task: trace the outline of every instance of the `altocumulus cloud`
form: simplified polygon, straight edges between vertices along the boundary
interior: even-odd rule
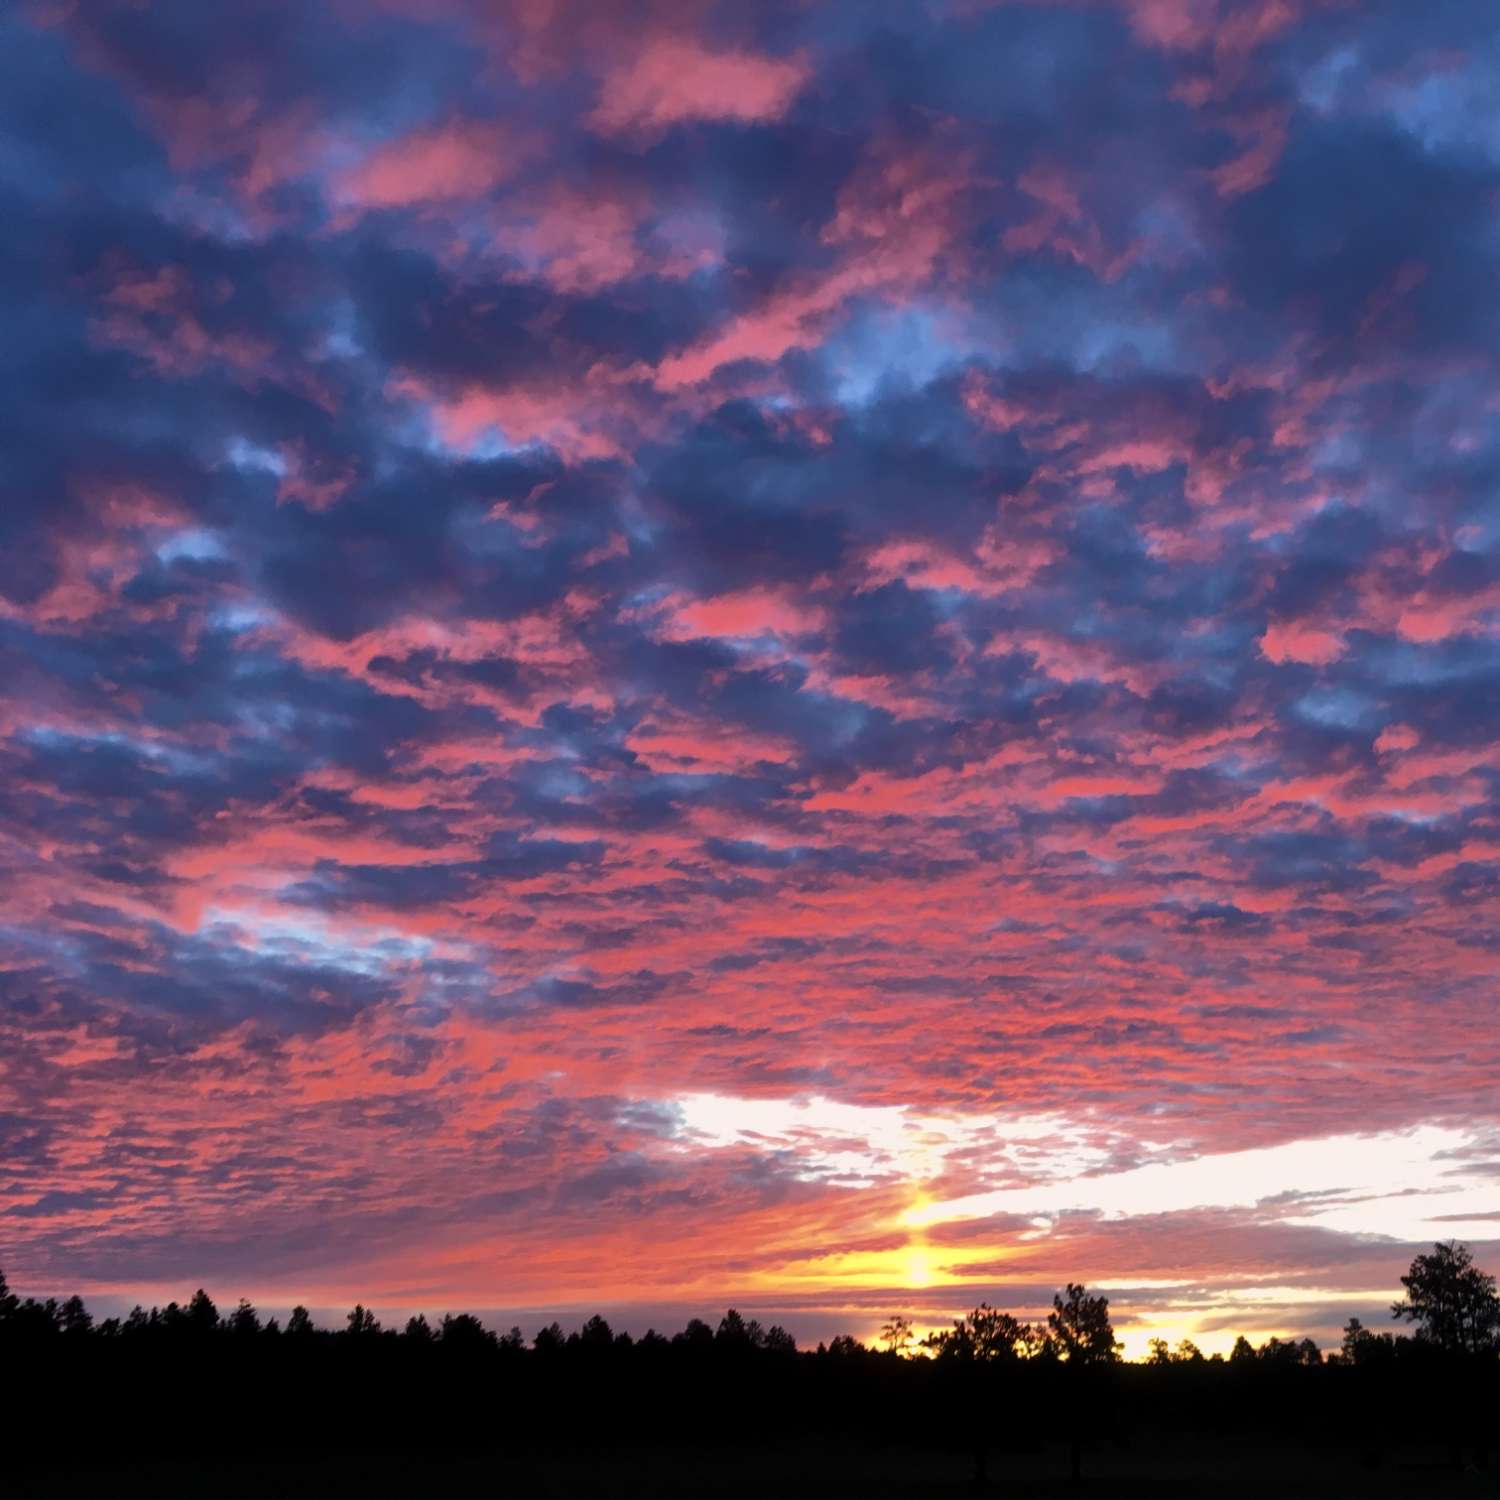
[[[1067,1276],[1108,1285],[1130,1332],[1314,1332],[1379,1313],[1414,1245],[1453,1233],[1495,1243],[1500,1077],[1494,972],[1500,916],[1500,533],[1493,501],[1498,145],[1475,105],[1500,79],[1490,7],[1245,0],[813,6],[107,1],[16,8],[1,21],[0,350],[0,1035],[6,1272],[24,1290],[179,1296],[189,1276],[223,1298],[451,1308],[770,1306],[798,1332],[868,1331],[895,1305],[934,1321],[981,1298],[1030,1309]]]

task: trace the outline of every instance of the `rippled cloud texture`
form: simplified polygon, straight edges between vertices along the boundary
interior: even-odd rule
[[[1132,1332],[1318,1332],[1381,1313],[1415,1244],[1500,1235],[1500,437],[1499,43],[1488,0],[1055,0],[1051,3],[603,4],[595,0],[44,0],[0,19],[0,369],[0,1056],[0,1244],[13,1284],[131,1299],[208,1287],[273,1306],[594,1310],[658,1324],[736,1301],[813,1335],[990,1301],[1030,1309],[1067,1276],[1106,1286]]]

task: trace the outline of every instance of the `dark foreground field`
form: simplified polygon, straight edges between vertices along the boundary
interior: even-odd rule
[[[875,1451],[822,1446],[775,1448],[629,1448],[580,1452],[511,1452],[464,1458],[411,1454],[279,1462],[210,1462],[72,1467],[59,1465],[14,1476],[0,1492],[43,1500],[132,1494],[241,1500],[282,1497],[477,1495],[565,1500],[685,1500],[689,1497],[903,1497],[951,1496],[975,1494],[971,1457],[892,1448]],[[1442,1455],[1425,1449],[1394,1450],[1375,1468],[1356,1455],[1332,1451],[1182,1442],[1090,1451],[1081,1488],[1069,1484],[1067,1453],[1059,1446],[1019,1455],[994,1454],[987,1493],[999,1497],[1065,1496],[1087,1492],[1114,1497],[1332,1497],[1438,1496],[1500,1497],[1500,1470],[1459,1472],[1440,1466]]]

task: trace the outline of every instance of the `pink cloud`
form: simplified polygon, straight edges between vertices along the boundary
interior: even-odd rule
[[[1113,281],[1127,269],[1139,251],[1132,244],[1113,252],[1106,246],[1103,233],[1084,208],[1080,195],[1083,184],[1077,177],[1053,163],[1038,163],[1021,174],[1016,186],[1036,207],[1027,219],[1008,228],[1001,239],[1005,251],[1020,256],[1047,250],[1058,256],[1084,266],[1106,281]]]
[[[945,258],[964,224],[961,202],[964,192],[977,185],[967,155],[952,142],[914,148],[902,142],[878,144],[840,191],[835,214],[820,233],[821,242],[842,252],[831,271],[792,278],[772,291],[759,306],[732,318],[712,335],[662,361],[655,372],[658,387],[672,389],[704,382],[723,366],[741,360],[775,361],[792,349],[810,347],[821,339],[828,322],[851,298],[880,291],[897,306],[946,270]]]
[[[398,137],[375,148],[356,166],[342,173],[335,181],[335,196],[343,203],[362,209],[394,208],[466,197],[491,191],[515,172],[528,151],[513,133],[490,123],[454,121]]]
[[[1419,593],[1400,613],[1396,623],[1398,632],[1405,639],[1424,644],[1443,640],[1455,635],[1484,631],[1492,628],[1500,614],[1500,585],[1468,595],[1433,597],[1425,592]]]
[[[1219,59],[1243,57],[1297,20],[1302,0],[1117,0],[1125,11],[1132,31],[1145,44],[1167,52],[1180,53],[1210,48]]]
[[[759,763],[790,764],[795,760],[796,746],[791,740],[770,734],[757,734],[712,718],[696,718],[661,710],[630,732],[625,744],[652,772],[701,774],[744,773]]]
[[[1412,726],[1404,724],[1395,724],[1384,729],[1376,739],[1375,748],[1379,753],[1386,753],[1410,750],[1420,743],[1420,736]]]
[[[111,266],[112,283],[102,294],[103,307],[93,320],[93,333],[100,342],[129,350],[150,364],[155,372],[167,378],[189,378],[215,366],[227,369],[248,386],[256,386],[272,374],[276,356],[269,339],[225,310],[232,289],[223,283],[199,286],[185,267],[166,264],[149,273],[130,267]]]
[[[635,238],[640,215],[637,209],[620,198],[553,185],[547,192],[507,207],[497,239],[556,290],[566,293],[594,291],[632,276],[642,267],[643,258]]]
[[[660,38],[647,43],[627,65],[607,75],[589,123],[603,134],[656,131],[689,120],[754,122],[780,118],[807,79],[808,66],[799,58],[776,58],[743,51],[714,52],[688,38]]]
[[[1217,20],[1217,0],[1125,0],[1132,30],[1145,43],[1169,51],[1187,50],[1201,45],[1211,37]]]
[[[1312,665],[1326,665],[1339,659],[1346,649],[1343,637],[1335,631],[1321,629],[1296,621],[1270,623],[1260,639],[1260,651],[1267,659],[1278,664],[1293,662]]]
[[[1209,175],[1220,198],[1235,198],[1255,190],[1270,181],[1287,142],[1288,117],[1285,111],[1263,111],[1240,125],[1231,127],[1231,131],[1244,147],[1240,154],[1211,171]]]
[[[619,439],[611,434],[607,402],[601,409],[598,397],[608,395],[601,381],[597,397],[559,385],[550,387],[518,385],[495,387],[474,383],[452,392],[438,392],[410,375],[392,380],[387,391],[394,398],[414,399],[425,404],[441,441],[456,449],[470,449],[493,432],[515,448],[538,442],[552,447],[569,462],[613,457],[622,452]]]
[[[755,588],[679,604],[673,611],[668,624],[668,638],[723,637],[741,637],[767,634],[786,635],[803,634],[820,629],[823,612],[798,606],[783,594],[769,589]]]

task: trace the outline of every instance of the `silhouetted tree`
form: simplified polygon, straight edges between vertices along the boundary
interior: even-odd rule
[[[219,1325],[219,1315],[215,1304],[201,1286],[195,1292],[189,1303],[184,1315],[186,1327],[195,1335],[202,1336],[215,1332]]]
[[[745,1320],[736,1309],[730,1308],[721,1320],[715,1333],[715,1344],[722,1349],[743,1352],[764,1347],[766,1337],[764,1329],[757,1319]]]
[[[229,1331],[236,1335],[244,1337],[255,1335],[262,1331],[259,1318],[253,1305],[246,1299],[241,1298],[234,1312],[227,1319]]]
[[[1500,1299],[1497,1295],[1495,1279],[1475,1266],[1468,1247],[1453,1241],[1436,1244],[1432,1253],[1415,1256],[1407,1275],[1400,1278],[1408,1296],[1392,1304],[1392,1317],[1417,1323],[1417,1337],[1452,1355],[1481,1355],[1493,1353],[1500,1347]]]
[[[58,1319],[60,1328],[65,1333],[77,1336],[89,1333],[93,1327],[93,1319],[80,1296],[75,1295],[68,1298],[60,1307]]]
[[[983,1303],[969,1314],[969,1323],[975,1345],[976,1356],[982,1360],[1012,1363],[1029,1355],[1034,1350],[1035,1332],[1031,1325],[1020,1321],[1010,1314]]]
[[[491,1346],[494,1342],[494,1335],[482,1325],[479,1319],[470,1314],[444,1315],[440,1331],[441,1340],[444,1347],[462,1352],[479,1350]]]
[[[914,1342],[913,1326],[910,1320],[903,1315],[895,1315],[880,1329],[880,1338],[887,1352],[903,1358],[909,1351]]]
[[[1089,1294],[1081,1284],[1068,1283],[1065,1294],[1055,1294],[1048,1324],[1052,1342],[1067,1365],[1077,1393],[1097,1394],[1098,1373],[1117,1362],[1120,1348],[1109,1317],[1107,1297]],[[1071,1477],[1074,1482],[1081,1482],[1082,1421],[1088,1413],[1086,1404],[1075,1399],[1069,1428]],[[1090,1382],[1088,1389],[1081,1384],[1085,1378]]]
[[[602,1316],[594,1315],[585,1322],[577,1336],[582,1347],[597,1353],[610,1349],[614,1341],[613,1332],[609,1324]]]
[[[358,1302],[346,1317],[346,1334],[353,1337],[371,1336],[380,1333],[381,1326],[373,1311],[365,1308]]]
[[[1054,1411],[1078,1476],[1084,1442],[1130,1417],[1201,1430],[1231,1425],[1270,1439],[1344,1425],[1377,1460],[1388,1431],[1426,1443],[1445,1437],[1460,1458],[1464,1443],[1483,1442],[1500,1394],[1500,1361],[1479,1357],[1494,1290],[1460,1246],[1439,1247],[1404,1279],[1409,1317],[1423,1329],[1415,1340],[1374,1333],[1352,1318],[1329,1371],[1311,1339],[1237,1340],[1231,1373],[1220,1355],[1207,1361],[1190,1341],[1151,1340],[1145,1368],[1120,1369],[1107,1300],[1073,1284],[1056,1296],[1045,1326],[1030,1325],[984,1302],[927,1341],[934,1360],[892,1358],[910,1347],[910,1324],[903,1314],[886,1324],[879,1355],[846,1334],[801,1355],[789,1334],[728,1309],[715,1328],[695,1318],[671,1342],[651,1331],[636,1342],[595,1315],[569,1336],[555,1323],[539,1332],[532,1351],[517,1328],[499,1339],[471,1315],[412,1316],[399,1339],[358,1303],[339,1334],[314,1329],[306,1307],[295,1308],[282,1337],[244,1299],[223,1320],[201,1288],[190,1300],[93,1323],[81,1298],[17,1300],[0,1278],[0,1362],[30,1372],[35,1397],[19,1417],[8,1407],[11,1433],[34,1433],[38,1453],[58,1445],[43,1392],[66,1388],[95,1403],[77,1429],[85,1442],[124,1444],[149,1423],[151,1401],[166,1400],[184,1414],[179,1441],[194,1447],[215,1404],[243,1410],[259,1431],[330,1401],[325,1420],[291,1420],[292,1441],[304,1447],[336,1442],[335,1430],[383,1445],[447,1424],[453,1432],[575,1441],[579,1410],[600,1438],[756,1431],[796,1440],[815,1432],[881,1441],[894,1432],[921,1441],[973,1443],[977,1478],[985,1478],[998,1424],[1025,1440]],[[1443,1342],[1444,1319],[1453,1307],[1463,1341]],[[1450,1294],[1454,1278],[1469,1300]]]
[[[1451,1241],[1436,1244],[1432,1253],[1417,1255],[1401,1281],[1408,1295],[1392,1305],[1392,1316],[1417,1324],[1416,1343],[1420,1349],[1440,1351],[1448,1367],[1440,1384],[1455,1468],[1461,1464],[1465,1433],[1479,1430],[1480,1464],[1487,1467],[1494,1409],[1481,1413],[1473,1382],[1478,1361],[1491,1362],[1500,1349],[1500,1304],[1495,1279],[1477,1267],[1467,1246]]]
[[[1397,1358],[1401,1345],[1410,1343],[1410,1339],[1396,1334],[1378,1334],[1361,1323],[1355,1316],[1344,1325],[1344,1342],[1339,1351],[1345,1365],[1371,1365]]]
[[[679,1334],[674,1335],[672,1342],[703,1351],[713,1347],[714,1332],[705,1321],[693,1317]]]
[[[1284,1341],[1272,1335],[1255,1353],[1256,1358],[1261,1364],[1287,1368],[1295,1367],[1303,1362],[1299,1345],[1292,1341]],[[1315,1345],[1312,1352],[1317,1353]]]
[[[935,1331],[922,1342],[932,1350],[940,1366],[954,1366],[964,1371],[959,1389],[968,1408],[966,1419],[973,1435],[976,1487],[988,1482],[989,1437],[993,1411],[997,1404],[997,1372],[1037,1352],[1041,1341],[1036,1329],[983,1302],[966,1316],[955,1321],[950,1329]]]
[[[764,1349],[769,1353],[785,1356],[795,1354],[797,1349],[795,1338],[785,1329],[779,1325],[772,1325],[766,1332]]]
[[[1342,1360],[1350,1364],[1357,1364],[1361,1345],[1374,1336],[1357,1317],[1351,1317],[1344,1327],[1340,1353]]]
[[[11,1332],[24,1339],[46,1338],[61,1332],[61,1310],[55,1298],[49,1298],[44,1301],[28,1297],[19,1303],[8,1321]]]
[[[1108,1314],[1108,1299],[1102,1296],[1090,1296],[1082,1285],[1069,1283],[1065,1294],[1054,1294],[1053,1312],[1048,1315],[1048,1326],[1062,1358],[1071,1364],[1082,1366],[1106,1365],[1117,1361],[1120,1349]]]

